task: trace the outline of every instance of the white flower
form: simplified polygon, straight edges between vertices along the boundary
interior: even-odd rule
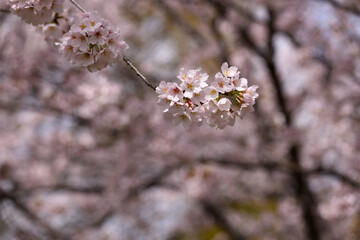
[[[177,125],[178,124],[182,123],[185,129],[189,129],[191,125],[191,119],[189,115],[185,112],[183,112],[181,113],[175,114],[174,116],[173,123]]]
[[[206,94],[205,97],[206,100],[213,100],[217,98],[218,98],[219,94],[219,93],[215,88],[211,86],[212,87],[205,88],[205,90],[204,90]]]
[[[236,90],[239,91],[243,91],[247,89],[248,87],[248,82],[246,78],[243,78],[239,79],[238,77],[234,77],[233,82],[233,84]]]
[[[218,104],[219,110],[224,111],[229,111],[231,106],[231,103],[229,99],[225,98],[221,98],[218,102]]]
[[[202,105],[200,104],[206,101],[206,100],[205,96],[206,98],[206,96],[204,91],[200,91],[199,93],[194,93],[192,99],[191,97],[192,102],[193,102],[198,105]]]
[[[78,50],[82,52],[86,52],[88,50],[89,46],[88,38],[84,35],[78,32],[74,32],[72,33],[71,33],[66,36],[64,36],[67,40],[66,39],[67,43],[73,47],[73,49]]]
[[[171,83],[169,86],[169,88],[167,98],[172,101],[177,102],[183,99],[183,93],[179,86],[175,83]]]
[[[222,75],[221,73],[217,73],[215,76],[215,81],[211,84],[218,92],[223,93],[232,91],[232,87],[233,88],[230,84],[230,80]]]
[[[195,124],[199,126],[202,124],[205,112],[206,112],[206,110],[204,106],[199,106],[197,107],[189,113],[190,117]]]
[[[60,26],[56,24],[52,23],[48,24],[43,25],[39,28],[45,36],[45,40],[51,43],[55,43],[54,42],[59,40],[62,36],[62,30]]]
[[[228,112],[223,111],[219,111],[215,113],[210,115],[208,119],[207,118],[207,122],[211,127],[220,128],[218,129],[223,129],[226,127],[229,116]]]
[[[188,75],[187,76],[187,72],[184,68],[180,68],[179,73],[180,74],[176,77],[180,80],[183,81],[187,79]]]
[[[85,52],[81,52],[75,55],[75,61],[81,66],[86,66],[90,65],[94,63],[94,59],[91,55],[90,53]]]
[[[159,98],[167,98],[170,86],[171,86],[171,83],[163,81],[162,80],[157,88],[156,86],[156,92],[159,96]]]
[[[168,113],[173,115],[182,113],[182,112],[186,111],[186,110],[185,106],[181,103],[179,103],[171,102],[170,106],[172,107],[168,108]]]
[[[199,93],[201,90],[202,89],[200,85],[200,81],[197,81],[191,78],[188,78],[180,84],[180,86],[184,91],[185,89],[184,96],[184,97],[191,98],[193,97],[194,93]]]
[[[253,105],[255,102],[255,100],[259,95],[256,91],[258,87],[259,86],[254,85],[250,87],[246,90],[246,91],[244,95],[243,95],[245,103]]]
[[[166,98],[159,98],[157,104],[158,102],[158,104],[163,112],[167,112],[169,109],[169,108],[175,103],[170,100]]]
[[[238,68],[233,66],[229,68],[227,62],[224,62],[221,67],[221,70],[222,72],[225,77],[229,77],[230,78],[235,76],[238,71]]]
[[[248,113],[251,112],[255,111],[254,110],[253,106],[251,105],[244,104],[241,108],[240,113],[239,115],[241,119]]]
[[[212,100],[208,102],[205,104],[206,109],[211,113],[215,113],[217,112],[219,108],[217,104],[213,101]]]
[[[106,36],[110,35],[109,34],[109,30],[104,28],[99,28],[95,30],[91,36],[90,35],[89,42],[92,44],[97,44],[104,45],[106,42]]]

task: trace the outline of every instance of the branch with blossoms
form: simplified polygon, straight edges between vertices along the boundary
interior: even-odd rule
[[[82,12],[81,16],[69,17],[63,7],[64,0],[33,1],[17,0],[6,0],[12,12],[19,16],[26,22],[36,26],[40,25],[46,38],[59,47],[60,53],[71,63],[78,66],[85,67],[91,72],[99,71],[122,60],[129,66],[144,83],[159,94],[159,103],[166,116],[171,116],[175,124],[182,123],[187,130],[191,125],[200,125],[205,122],[211,127],[222,129],[228,125],[233,126],[237,117],[241,118],[248,112],[254,111],[255,99],[259,96],[256,91],[258,86],[248,86],[247,79],[241,78],[237,67],[233,66],[229,67],[226,61],[221,67],[221,72],[217,73],[211,81],[207,73],[202,73],[200,68],[193,70],[186,71],[182,68],[177,78],[181,81],[180,85],[174,82],[161,82],[158,87],[153,86],[125,55],[124,50],[129,48],[128,44],[121,37],[118,29],[113,28],[109,22],[103,18],[96,12],[88,12],[74,0],[68,0]],[[66,24],[60,24],[58,19],[65,19]]]
[[[210,76],[206,73],[202,73],[200,68],[193,70],[186,71],[182,68],[177,78],[181,81],[180,85],[174,82],[166,82],[162,81],[155,91],[159,94],[159,102],[165,114],[173,117],[173,123],[183,123],[185,128],[189,128],[192,124],[199,125],[205,122],[212,127],[223,129],[228,125],[233,126],[237,117],[243,117],[246,113],[254,110],[253,106],[258,95],[256,90],[259,86],[254,86],[248,87],[248,81],[244,78],[240,78],[240,73],[236,67],[229,67],[227,63],[224,63],[221,68],[222,73],[218,72],[215,76],[215,79],[208,81]]]

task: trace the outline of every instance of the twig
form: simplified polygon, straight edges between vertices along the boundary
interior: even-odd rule
[[[69,0],[71,3],[75,5],[78,9],[84,13],[86,12],[85,9],[80,6],[77,2],[73,0]]]
[[[151,84],[150,83],[145,77],[132,63],[125,55],[123,58],[123,59],[126,63],[136,74],[136,75],[140,77],[145,84],[154,90],[155,90],[155,87]]]

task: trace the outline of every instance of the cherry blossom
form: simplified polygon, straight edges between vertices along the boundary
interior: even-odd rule
[[[90,72],[98,71],[121,60],[124,54],[124,50],[129,47],[121,37],[118,29],[113,29],[108,21],[100,17],[96,11],[91,13],[85,13],[80,17],[76,19],[69,32],[64,35],[60,47],[60,51],[68,61],[77,65],[87,67]]]
[[[240,73],[236,67],[228,67],[228,63],[224,63],[221,68],[222,72],[217,73],[212,83],[208,84],[209,77],[207,73],[202,73],[200,68],[193,70],[185,71],[182,67],[177,77],[181,82],[179,86],[177,83],[167,83],[162,81],[156,89],[156,92],[159,96],[159,104],[161,104],[163,110],[167,115],[171,115],[175,118],[174,123],[183,123],[185,128],[190,128],[190,122],[200,126],[204,121],[211,127],[222,129],[229,125],[234,126],[236,116],[243,117],[247,112],[251,112],[255,103],[255,99],[259,96],[256,91],[258,86],[247,87],[247,79],[243,78],[239,79]],[[164,104],[168,104],[168,108],[164,108]]]
[[[24,21],[33,25],[38,25],[46,23],[50,23],[53,19],[56,13],[63,13],[63,6],[64,0],[7,0],[7,4],[9,5],[12,12],[17,15],[21,17]]]

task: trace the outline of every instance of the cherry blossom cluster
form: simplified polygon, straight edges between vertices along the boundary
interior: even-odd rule
[[[221,65],[221,71],[216,74],[214,80],[209,81],[209,75],[201,72],[200,68],[193,70],[186,71],[182,68],[177,78],[181,81],[180,85],[174,82],[166,82],[162,81],[156,89],[156,93],[159,94],[159,102],[165,114],[172,117],[175,124],[183,123],[185,128],[189,128],[192,124],[199,125],[205,122],[212,127],[223,129],[228,125],[233,126],[237,117],[243,117],[246,113],[254,110],[255,99],[259,96],[256,91],[258,87],[255,85],[248,87],[248,81],[244,78],[240,78],[240,73],[237,67],[231,66],[230,68],[226,62]]]
[[[120,60],[124,54],[124,49],[128,48],[128,46],[124,40],[120,36],[118,29],[112,29],[108,21],[100,17],[97,12],[90,12],[92,13],[85,12],[81,17],[76,19],[69,32],[64,35],[60,46],[60,50],[67,60],[77,65],[87,67],[91,72],[100,70]]]
[[[42,24],[49,23],[53,20],[56,13],[61,13],[63,10],[63,6],[64,0],[7,0],[7,4],[9,5],[12,12],[17,15],[21,17],[24,21],[33,25],[38,25]]]

